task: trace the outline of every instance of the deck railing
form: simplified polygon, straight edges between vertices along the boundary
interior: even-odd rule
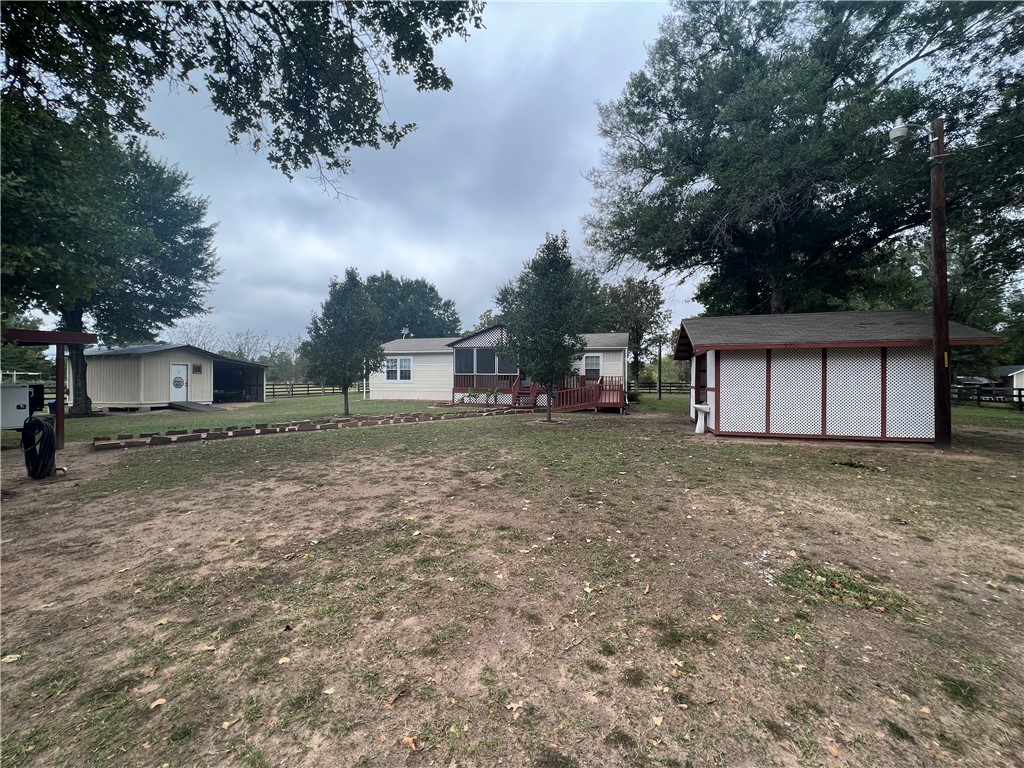
[[[496,387],[501,390],[511,390],[516,387],[519,380],[519,374],[454,374],[454,390],[461,391],[471,389],[478,391],[487,391]]]

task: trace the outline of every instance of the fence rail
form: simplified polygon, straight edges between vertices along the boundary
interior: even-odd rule
[[[690,390],[690,385],[686,382],[662,382],[661,387],[662,394],[689,394]],[[638,390],[634,382],[630,381],[628,384],[628,391],[634,393],[638,391],[641,393],[655,393],[659,390],[657,383],[641,382]]]
[[[951,389],[951,397],[954,405],[962,405],[973,404],[979,407],[991,405],[1015,408],[1024,411],[1024,388],[1012,388],[1000,386],[962,385],[953,385]]]

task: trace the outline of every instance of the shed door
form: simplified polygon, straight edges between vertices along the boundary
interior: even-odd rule
[[[188,365],[172,363],[170,367],[170,402],[182,402],[188,400]]]

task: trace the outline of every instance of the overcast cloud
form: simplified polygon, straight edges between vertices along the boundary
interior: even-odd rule
[[[153,153],[192,175],[194,192],[210,199],[210,220],[219,223],[215,243],[223,274],[208,300],[214,311],[207,317],[224,334],[250,329],[276,336],[304,334],[310,315],[325,298],[329,278],[355,266],[363,277],[383,271],[433,282],[443,297],[454,300],[465,327],[473,326],[501,284],[515,277],[548,233],[566,229],[575,254],[584,252],[580,219],[590,211],[592,188],[583,175],[599,161],[596,102],[618,97],[630,73],[642,67],[668,3],[490,3],[484,11],[485,28],[466,40],[449,40],[438,49],[438,59],[455,82],[452,92],[418,94],[407,80],[392,81],[385,99],[391,120],[419,125],[397,148],[354,152],[351,173],[341,181],[346,198],[336,199],[305,173],[291,182],[246,148],[228,145],[224,120],[201,95],[159,94],[148,114],[165,138],[150,142]],[[674,323],[700,309],[685,302],[691,290],[665,286]]]

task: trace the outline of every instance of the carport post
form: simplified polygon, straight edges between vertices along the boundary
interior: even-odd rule
[[[65,438],[65,401],[66,379],[65,345],[61,343],[56,343],[56,382],[55,409],[55,433],[57,450],[63,450]]]

